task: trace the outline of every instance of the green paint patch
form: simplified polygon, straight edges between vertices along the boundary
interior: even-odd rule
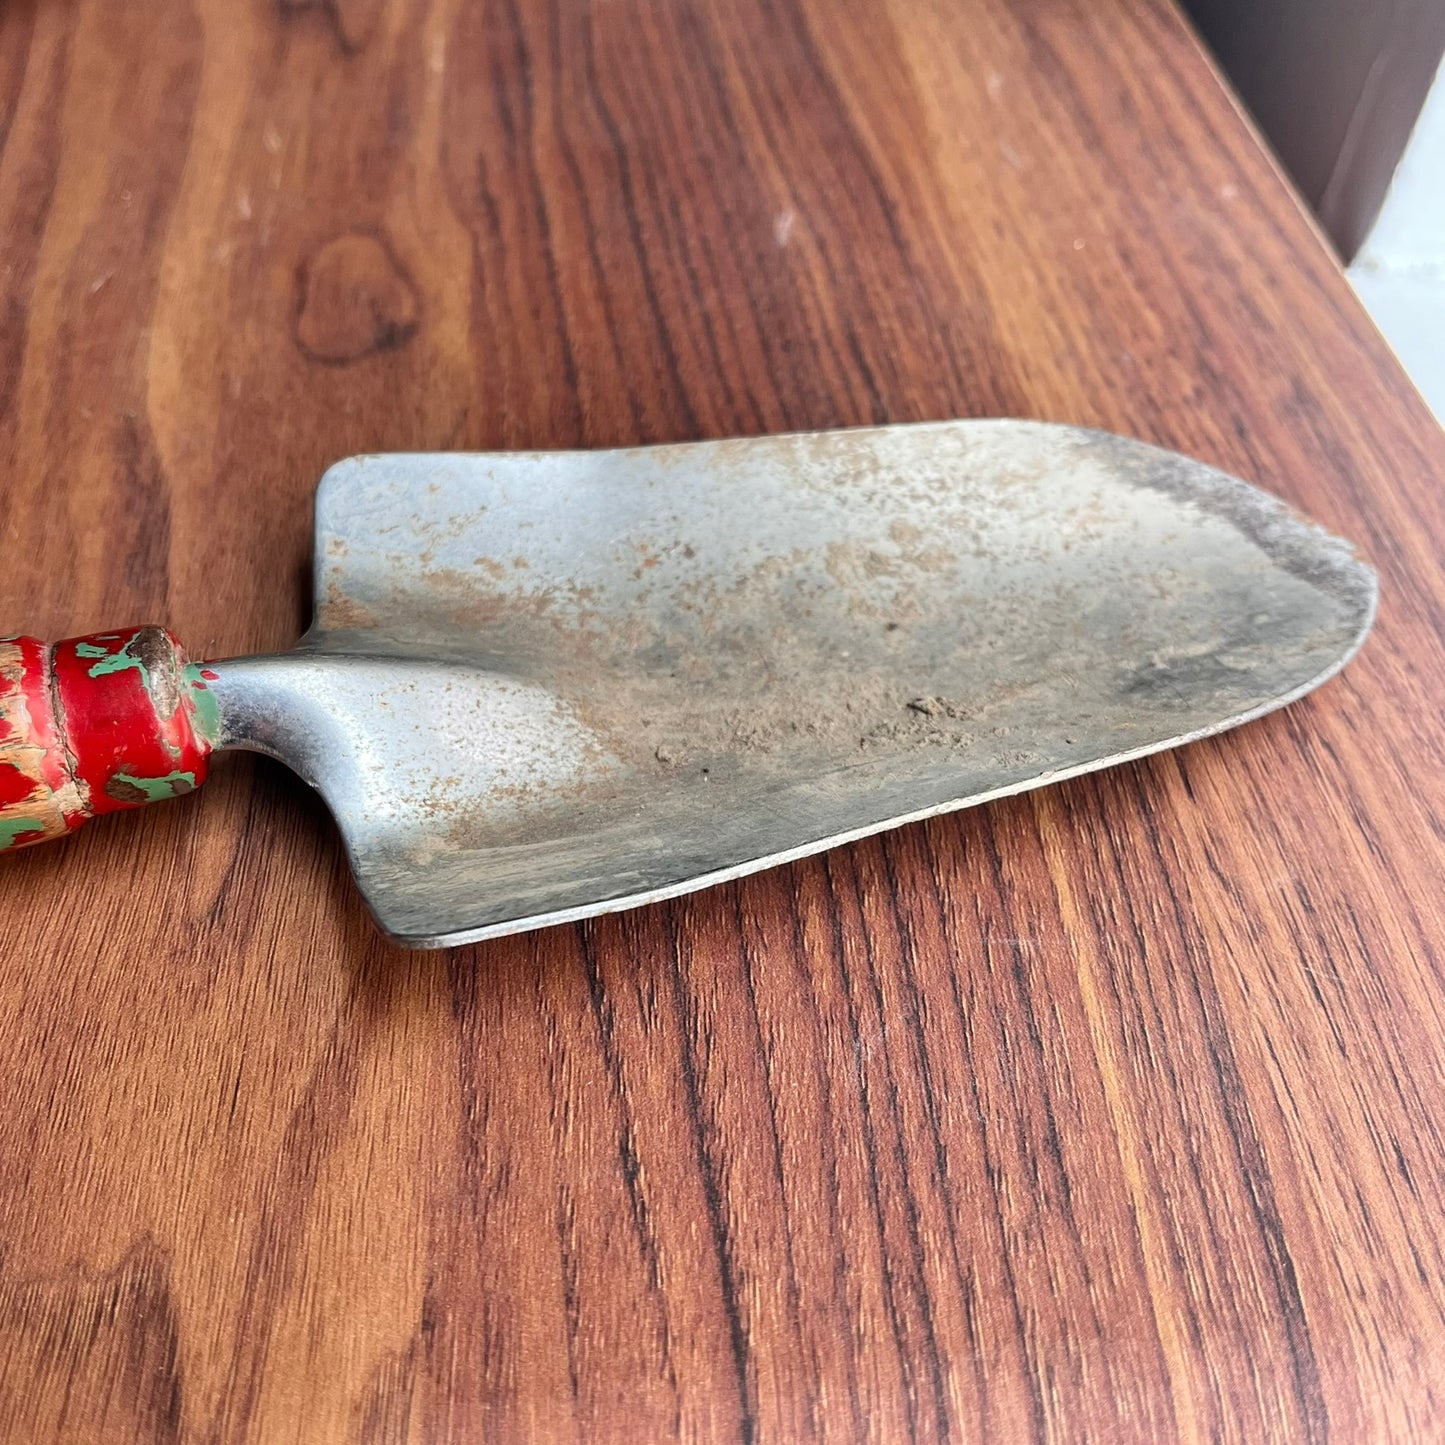
[[[194,773],[187,771],[174,771],[158,778],[137,777],[122,771],[113,775],[105,787],[110,795],[127,801],[154,802],[185,794],[195,789],[197,785]]]
[[[43,833],[45,825],[40,821],[33,818],[16,818],[8,819],[0,818],[0,851],[16,845],[19,839],[30,833]]]
[[[194,729],[205,741],[214,746],[218,742],[221,731],[221,718],[216,698],[202,675],[202,664],[188,664],[182,669],[187,688],[186,695],[190,703]]]
[[[82,642],[76,644],[76,655],[82,658],[89,659],[105,658],[111,655],[108,649],[92,643]]]
[[[125,649],[115,654],[102,654],[101,659],[88,669],[88,675],[92,678],[118,673],[131,668],[135,669],[140,673],[143,686],[150,691],[150,678],[148,670],[143,662]],[[89,644],[80,644],[77,648],[78,655]]]

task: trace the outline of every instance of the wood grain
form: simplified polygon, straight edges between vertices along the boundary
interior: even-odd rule
[[[809,0],[152,1],[10,0],[0,11],[0,611],[8,626],[57,637],[139,620],[168,623],[201,655],[284,646],[305,618],[310,489],[327,463],[358,450],[603,445],[963,415],[1022,414],[1134,432],[1263,482],[1362,546],[1383,572],[1378,633],[1344,677],[1283,714],[1176,754],[890,835],[666,906],[443,955],[399,954],[373,934],[321,806],[276,767],[232,759],[203,794],[4,861],[0,903],[0,1435],[7,1441],[942,1440],[1412,1440],[1445,1433],[1445,1005],[1441,904],[1445,443],[1167,0],[888,0],[851,8]]]

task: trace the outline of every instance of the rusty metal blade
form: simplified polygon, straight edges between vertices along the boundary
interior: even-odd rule
[[[230,742],[280,756],[320,790],[338,820],[361,888],[385,931],[412,946],[448,945],[577,918],[687,891],[884,828],[1142,755],[1230,727],[1295,699],[1337,671],[1361,643],[1374,615],[1375,577],[1346,544],[1295,517],[1269,495],[1190,459],[1110,435],[1037,423],[984,420],[599,452],[357,457],[330,469],[316,497],[316,623],[293,654],[222,664],[217,689]]]

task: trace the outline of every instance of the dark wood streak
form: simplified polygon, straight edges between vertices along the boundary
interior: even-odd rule
[[[305,615],[311,489],[328,462],[362,450],[598,445],[977,414],[1040,415],[1143,435],[1259,480],[1364,547],[1383,575],[1378,632],[1344,677],[1285,713],[1176,754],[906,830],[668,905],[436,957],[387,949],[366,920],[323,806],[271,763],[234,758],[204,793],[0,865],[0,1441],[135,1442],[666,1440],[1425,1440],[1445,1430],[1445,1001],[1438,858],[1445,833],[1444,443],[1168,0],[947,3],[343,0],[314,4],[20,2],[0,7],[0,625],[59,636],[154,619],[214,657],[285,646]]]
[[[666,1313],[667,1290],[657,1246],[656,1230],[642,1185],[640,1154],[628,1102],[628,1091],[621,1058],[614,1035],[615,1018],[598,963],[593,926],[584,926],[578,933],[587,984],[588,1003],[593,1015],[602,1051],[602,1059],[620,1120],[617,1139],[618,1162],[626,1192],[631,1222],[643,1257],[649,1290],[655,1295],[662,1316],[659,1334],[661,1370],[670,1395],[676,1400],[680,1390]]]
[[[122,473],[118,480],[130,504],[126,531],[131,534],[118,549],[121,555],[125,605],[147,608],[157,615],[166,608],[170,527],[169,491],[145,423],[138,413],[128,413],[120,420],[121,439],[116,446],[116,458]]]
[[[733,1366],[738,1410],[736,1433],[739,1439],[750,1443],[756,1435],[756,1388],[740,1292],[740,1273],[726,1216],[726,1199],[717,1156],[720,1143],[704,1112],[700,1075],[708,1065],[706,1054],[700,1059],[699,1031],[706,1027],[705,1017],[698,1012],[690,995],[681,942],[675,931],[670,941],[675,973],[670,983],[674,993],[676,1026],[682,1042],[681,1081],[693,1148],[705,1199],[706,1223],[712,1243]]]
[[[349,58],[358,55],[368,43],[384,5],[383,0],[275,0],[276,10],[283,23],[295,24],[300,17],[319,11],[331,29],[338,49],[342,55]]]
[[[803,1350],[797,1272],[793,1246],[794,1228],[791,1218],[782,1152],[782,1139],[779,1123],[779,1091],[774,1082],[777,1060],[765,1033],[759,1011],[754,962],[747,945],[742,890],[734,890],[736,905],[732,920],[736,927],[737,964],[745,990],[751,1039],[761,1064],[768,1124],[767,1150],[772,1182],[775,1187],[783,1239],[789,1328],[793,1348]],[[816,1439],[817,1421],[813,1417],[811,1435]],[[815,1416],[815,1406],[810,1401],[809,1416]]]
[[[152,1241],[138,1241],[112,1269],[94,1276],[73,1268],[41,1282],[18,1281],[0,1313],[0,1330],[12,1330],[14,1317],[48,1317],[55,1321],[34,1361],[46,1394],[34,1414],[53,1438],[80,1439],[90,1435],[89,1422],[97,1410],[109,1410],[113,1424],[109,1439],[175,1445],[183,1439],[182,1424],[185,1403],[178,1363],[178,1326],[166,1262]],[[0,1363],[0,1382],[6,1383],[6,1363]]]

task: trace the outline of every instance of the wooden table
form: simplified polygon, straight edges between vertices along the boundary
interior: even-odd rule
[[[1445,954],[1441,918],[1445,443],[1168,0],[557,1],[10,2],[0,11],[0,480],[5,502],[0,615],[43,636],[163,620],[210,656],[282,646],[304,623],[311,486],[328,462],[357,450],[590,446],[968,415],[1022,414],[1134,432],[1262,482],[1361,544],[1383,573],[1379,629],[1345,677],[1282,714],[1184,752],[900,832],[662,907],[447,954],[401,954],[372,932],[321,806],[275,766],[231,760],[204,795],[0,863],[0,1416],[5,1441],[936,1440],[1383,1440],[1445,1433]]]

